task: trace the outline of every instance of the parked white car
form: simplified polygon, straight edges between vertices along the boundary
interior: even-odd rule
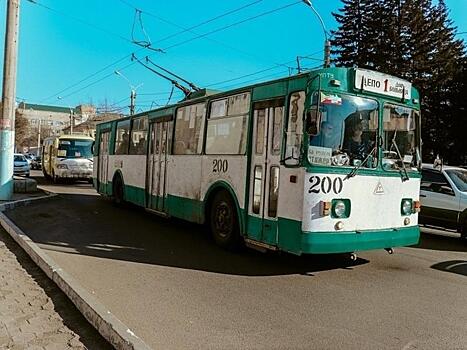
[[[21,154],[14,154],[14,175],[24,175],[28,177],[30,176],[30,165],[25,156]]]
[[[422,176],[420,193],[421,209],[419,216],[419,223],[433,225],[456,230],[465,238],[467,237],[467,170],[459,167],[443,166],[433,167],[433,165],[423,164],[422,169]]]

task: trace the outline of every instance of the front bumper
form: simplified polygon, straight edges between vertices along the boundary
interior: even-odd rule
[[[341,253],[361,251],[375,249],[379,249],[413,245],[419,243],[420,231],[418,226],[411,226],[399,228],[379,230],[351,232],[328,232],[324,233],[310,232],[303,232],[301,242],[301,247],[302,253],[309,254]]]
[[[28,175],[30,174],[30,170],[28,169],[22,169],[20,170],[14,169],[13,174],[16,175]]]
[[[92,179],[92,173],[93,173],[92,169],[81,169],[77,170],[63,169],[57,169],[55,173],[56,176],[60,178],[81,179],[89,180]]]

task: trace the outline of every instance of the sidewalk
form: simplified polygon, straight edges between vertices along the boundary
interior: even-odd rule
[[[108,349],[112,348],[88,322],[59,288],[45,274],[16,243],[0,225],[0,349],[24,350],[45,349],[49,350],[78,349]],[[15,194],[13,200],[21,200],[45,195],[41,192],[27,195],[21,194]],[[0,200],[0,204],[8,203]],[[27,211],[27,206],[22,209]]]
[[[0,227],[0,349],[20,350],[49,349],[111,349],[111,347],[84,318],[76,308],[51,280],[46,276],[4,230]]]

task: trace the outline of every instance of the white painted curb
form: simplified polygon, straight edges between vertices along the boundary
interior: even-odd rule
[[[46,254],[18,227],[1,211],[8,209],[12,209],[18,206],[26,205],[36,200],[54,197],[57,194],[27,199],[0,205],[0,224],[31,258],[44,272],[67,296],[90,323],[116,350],[150,350],[151,348],[147,345],[126,326],[100,303],[97,299],[88,292],[71,276],[59,267],[52,258]]]

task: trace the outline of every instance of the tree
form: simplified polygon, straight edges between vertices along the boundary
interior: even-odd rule
[[[27,119],[20,113],[16,109],[15,116],[15,147],[21,146],[22,147],[24,140],[28,137],[29,129],[29,123]]]
[[[455,39],[455,28],[449,17],[449,12],[444,0],[439,0],[435,6],[432,0],[376,0],[372,1],[356,0],[342,0],[343,8],[339,9],[340,13],[333,13],[339,25],[338,29],[332,32],[335,38],[330,42],[333,46],[334,61],[337,66],[356,66],[373,69],[410,80],[420,91],[422,107],[422,136],[424,143],[424,153],[438,153],[453,162],[460,162],[461,155],[453,156],[453,151],[464,141],[454,130],[454,125],[460,125],[457,115],[460,107],[458,95],[465,77],[461,72],[465,60],[464,43]]]

